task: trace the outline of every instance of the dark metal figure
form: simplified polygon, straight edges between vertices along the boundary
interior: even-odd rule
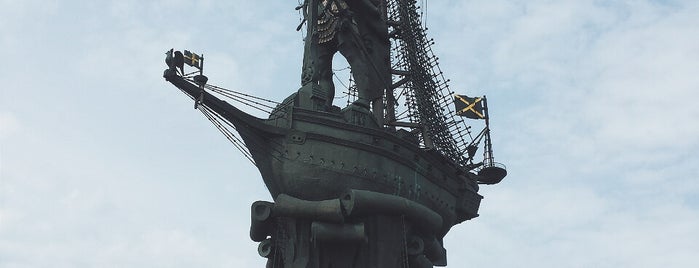
[[[344,56],[350,65],[358,92],[358,103],[368,108],[371,101],[381,98],[390,81],[389,56],[389,41],[387,33],[387,24],[379,9],[379,1],[365,0],[323,0],[318,2],[318,13],[314,31],[309,27],[314,34],[306,42],[312,42],[310,49],[306,51],[307,57],[311,57],[313,63],[311,80],[305,82],[316,82],[325,92],[326,106],[331,106],[335,93],[333,79],[332,63],[333,57],[338,51]]]
[[[465,144],[462,129],[452,113],[445,112],[453,103],[453,92],[449,91],[433,56],[413,0],[308,0],[298,9],[305,8],[308,31],[305,47],[301,89],[273,107],[261,103],[264,99],[210,85],[202,73],[203,57],[191,52],[167,51],[164,77],[194,100],[198,109],[257,167],[274,202],[257,201],[251,206],[250,238],[259,243],[258,254],[268,259],[267,268],[389,268],[446,266],[447,260],[443,239],[453,226],[478,216],[481,199],[478,184],[496,184],[507,175],[505,168],[493,161],[486,102],[478,109],[476,102],[463,97],[465,107],[459,110],[473,112],[486,121],[486,128],[478,137],[485,135],[487,149],[484,161],[475,165],[473,161],[480,138]],[[350,63],[360,100],[342,109],[331,107],[335,92],[332,80],[332,57],[339,51]],[[407,102],[409,122],[399,122],[392,111],[394,90],[400,86]],[[211,93],[227,97],[255,108],[266,107],[272,109],[267,119],[252,116]],[[395,46],[392,71],[389,53],[391,41]],[[184,64],[198,69],[191,73],[183,72]],[[383,101],[387,104],[385,117],[381,114]],[[392,73],[401,77],[392,82]],[[387,20],[393,30],[388,33]],[[235,129],[235,136],[226,125]]]

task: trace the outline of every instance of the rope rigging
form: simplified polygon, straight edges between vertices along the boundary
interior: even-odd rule
[[[213,85],[207,84],[203,87],[210,92],[245,105],[257,110],[261,111],[270,116],[274,114],[276,117],[271,119],[280,118],[286,116],[287,110],[285,108],[294,103],[283,103],[263,98]],[[240,136],[236,135],[237,129],[231,122],[227,120],[218,113],[209,107],[199,99],[186,93],[184,90],[180,89],[183,93],[199,104],[195,106],[234,146],[239,151],[254,165],[256,165],[251,153]],[[277,149],[272,150],[277,154],[271,156],[279,161],[285,154]],[[192,83],[197,84],[191,75],[188,76],[183,76],[184,79]],[[250,141],[258,144],[261,141]],[[276,146],[281,144],[274,143]]]
[[[467,123],[458,117],[453,106],[453,98],[454,92],[448,87],[449,80],[444,77],[443,72],[438,64],[439,58],[435,56],[431,46],[436,42],[426,36],[429,0],[414,1],[386,0],[387,19],[392,30],[391,39],[391,67],[395,71],[392,81],[396,87],[392,94],[395,107],[390,108],[394,110],[392,120],[397,121],[406,121],[425,127],[423,134],[428,136],[429,144],[423,142],[421,146],[434,148],[445,156],[464,166],[471,160],[467,156],[469,146],[476,142]],[[346,70],[350,67],[342,69],[333,69],[334,80],[348,91],[344,92],[348,104],[357,99],[356,88],[352,86],[352,76],[349,77],[349,86],[334,72]],[[308,1],[298,1],[298,8],[300,24],[308,23],[305,19]],[[310,34],[301,31],[302,38],[306,38]]]
[[[456,115],[452,98],[454,93],[448,86],[449,80],[445,78],[431,47],[435,43],[425,35],[428,0],[422,0],[422,9],[416,8],[416,1],[387,0],[387,16],[396,35],[391,37],[391,67],[395,72],[392,79],[396,86],[392,92],[394,111],[392,115],[395,122],[410,122],[423,129],[420,133],[421,146],[435,149],[448,158],[465,167],[468,163],[473,161],[470,151],[473,145],[481,142],[481,135],[474,137],[465,121]],[[275,119],[287,116],[288,111],[285,107],[294,103],[283,103],[208,84],[199,84],[205,90],[264,113]],[[254,164],[249,151],[240,138],[231,129],[236,129],[232,125],[206,106],[201,112]],[[351,67],[346,67],[332,70],[333,78],[344,90],[335,99],[347,99],[348,104],[358,98],[356,85],[354,85],[351,73]],[[306,23],[304,3],[298,1],[301,24]],[[182,75],[187,81],[197,84],[196,78],[194,72]],[[337,74],[349,70],[349,79],[342,78]],[[309,36],[302,31],[302,36]]]
[[[221,95],[227,97],[227,98],[245,105],[257,110],[261,111],[269,115],[280,103],[272,100],[262,98],[244,93],[220,87],[214,85],[206,84],[204,88]],[[195,80],[189,77],[185,77],[185,79],[195,84]],[[264,102],[269,103],[269,104],[262,103]]]
[[[204,105],[198,107],[204,107],[204,109],[197,109],[231,142],[234,146],[239,151],[254,165],[257,165],[252,158],[251,154],[240,138],[235,135],[234,133],[224,126],[223,122],[234,130],[235,128],[231,123],[226,120],[222,118],[208,107]],[[195,97],[187,94],[184,90],[180,89],[181,92],[192,100],[197,101]]]
[[[396,103],[406,103],[403,107],[396,106],[396,118],[423,126],[426,130],[423,135],[429,137],[431,144],[421,144],[426,147],[432,147],[448,158],[465,168],[469,168],[467,164],[473,160],[469,153],[469,148],[480,140],[474,138],[468,125],[455,111],[453,99],[454,93],[449,87],[450,80],[445,78],[439,64],[439,58],[435,56],[432,47],[435,43],[433,39],[429,39],[426,34],[427,28],[427,14],[428,0],[420,1],[422,8],[418,8],[416,1],[388,0],[388,19],[390,23],[391,41],[392,45],[391,64],[393,71],[393,82],[398,86],[393,92]]]
[[[221,121],[228,123],[230,125],[226,120],[221,120],[215,117],[220,117],[216,113],[212,111],[207,107],[203,105],[204,109],[198,109],[231,143],[254,165],[256,165],[255,161],[252,159],[252,155],[247,149],[242,140],[234,134],[227,128],[221,124]]]

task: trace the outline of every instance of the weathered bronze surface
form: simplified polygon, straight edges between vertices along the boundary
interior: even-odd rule
[[[343,55],[351,66],[358,93],[357,103],[367,107],[371,101],[381,98],[385,90],[390,83],[390,61],[388,27],[385,18],[382,14],[380,1],[368,1],[324,0],[320,1],[308,1],[309,7],[318,6],[306,13],[318,12],[313,15],[318,23],[310,24],[308,32],[315,33],[309,36],[304,56],[304,71],[312,73],[302,75],[302,77],[311,77],[302,81],[303,86],[309,83],[317,83],[325,93],[325,105],[330,108],[336,92],[333,81],[332,60],[334,55],[339,52]]]
[[[505,169],[494,165],[490,148],[490,157],[477,164],[473,163],[474,147],[460,148],[440,111],[440,106],[431,95],[441,84],[425,68],[434,62],[417,48],[427,40],[419,28],[414,1],[389,0],[307,0],[303,6],[308,35],[306,39],[301,88],[276,106],[267,119],[253,117],[208,92],[203,70],[203,56],[169,51],[164,77],[195,100],[195,108],[201,109],[208,117],[212,114],[236,128],[275,202],[258,201],[252,204],[250,238],[259,243],[259,255],[268,259],[267,267],[280,268],[371,267],[384,268],[447,266],[446,253],[442,240],[453,226],[477,216],[482,196],[478,194],[478,183],[490,184],[499,182],[506,174]],[[358,100],[342,109],[333,105],[332,56],[338,52],[348,59],[357,85]],[[397,122],[392,112],[394,88],[410,83],[415,105],[415,122]],[[402,41],[402,70],[391,69],[389,37],[411,39]],[[183,70],[182,61],[198,69],[200,74],[189,79]],[[392,74],[402,75],[401,80],[392,79]],[[386,15],[390,6],[393,20]],[[484,130],[487,142],[491,133]],[[472,171],[481,165],[480,173]]]

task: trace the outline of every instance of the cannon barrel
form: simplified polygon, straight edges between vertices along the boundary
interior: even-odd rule
[[[267,238],[267,236],[271,235],[272,227],[272,213],[274,205],[273,203],[264,201],[257,201],[252,204],[251,209],[251,217],[250,236],[251,240],[257,242],[261,242]]]
[[[343,208],[349,217],[378,214],[397,215],[405,215],[409,221],[413,222],[417,228],[422,229],[430,234],[436,234],[441,230],[443,222],[442,217],[437,213],[423,205],[405,198],[398,196],[363,190],[349,190],[341,199]]]
[[[298,218],[302,218],[321,221],[340,223],[344,222],[344,216],[342,212],[341,203],[339,199],[334,199],[318,201],[311,201],[303,200],[284,194],[280,194],[275,201],[274,212],[273,212],[275,216],[281,216]]]

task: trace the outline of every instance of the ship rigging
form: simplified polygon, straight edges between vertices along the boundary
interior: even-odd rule
[[[354,267],[398,267],[384,262],[401,257],[416,267],[446,266],[446,254],[441,240],[454,225],[477,217],[482,196],[478,194],[479,184],[497,184],[507,175],[505,166],[494,161],[487,98],[457,94],[450,89],[432,49],[435,42],[427,38],[425,26],[414,0],[365,0],[352,2],[341,0],[307,0],[297,8],[302,11],[306,32],[300,89],[279,102],[209,84],[204,72],[204,56],[188,51],[167,50],[165,78],[194,101],[194,105],[259,171],[266,186],[276,203],[253,203],[251,238],[260,243],[260,254],[269,259],[269,267],[279,268],[298,263],[305,263],[298,267],[319,267],[309,263],[308,255],[320,256],[322,250],[308,244],[313,239],[370,241],[355,248],[364,252],[377,248],[387,248],[399,241],[407,246],[408,236],[422,246],[411,251],[394,248],[380,255],[366,254],[352,255]],[[339,52],[349,60],[353,77],[346,89],[347,104],[344,108],[334,105],[335,94],[331,62],[333,55]],[[335,258],[349,258],[340,248],[327,253],[327,268],[333,263],[348,263]],[[267,118],[258,118],[241,110],[242,105],[263,112]],[[467,122],[484,122],[484,128],[476,134]],[[482,160],[475,157],[482,143],[484,148]],[[390,228],[400,222],[402,229]],[[296,255],[296,247],[305,252]]]
[[[413,4],[406,4],[398,0],[389,0],[385,6],[391,45],[391,83],[383,99],[383,117],[380,121],[388,128],[406,130],[418,139],[421,148],[434,149],[467,170],[474,170],[482,175],[479,182],[485,184],[499,183],[506,175],[506,170],[504,165],[495,161],[492,146],[487,101],[484,95],[480,99],[481,103],[479,112],[484,114],[479,118],[461,116],[457,107],[464,99],[449,88],[450,79],[446,79],[439,65],[439,58],[435,56],[432,47],[436,41],[427,38],[425,14]],[[203,79],[203,56],[187,52],[178,57],[176,52],[171,57],[178,58],[178,68],[182,77],[208,91],[224,98],[269,115],[279,106],[280,102],[271,100],[197,81],[197,78]],[[241,138],[236,135],[235,126],[206,106],[197,106],[204,116],[249,160],[254,164],[249,152]],[[348,66],[340,69],[333,69],[333,77],[344,89],[344,96],[335,97],[345,99],[348,105],[357,100],[357,88],[351,76],[345,80],[339,77],[336,72],[351,70]],[[300,3],[297,9],[302,18],[297,30],[304,29],[308,14],[304,13],[306,3]],[[474,135],[471,124],[478,124],[468,119],[484,119],[484,127]],[[195,70],[189,73],[184,73],[183,62],[192,63],[193,57]],[[477,150],[483,144],[482,160],[476,160]],[[302,37],[306,39],[306,31],[302,31]],[[427,1],[422,1],[423,7],[427,5]],[[172,50],[167,54],[173,54]]]

